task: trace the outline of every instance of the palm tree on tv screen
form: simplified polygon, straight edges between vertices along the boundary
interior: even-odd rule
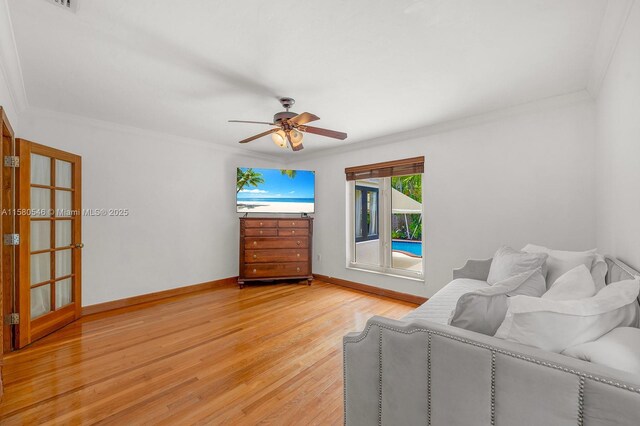
[[[241,168],[237,168],[237,194],[246,187],[257,187],[265,182],[263,177],[261,173],[255,171],[251,168],[247,169],[243,172]]]
[[[290,170],[282,169],[280,170],[282,175],[285,175],[292,179],[294,179],[296,175],[297,171],[295,170]]]

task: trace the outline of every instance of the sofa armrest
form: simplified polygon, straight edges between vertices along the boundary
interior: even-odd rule
[[[422,320],[407,322],[374,316],[368,321],[364,331],[344,337],[344,404],[346,425],[386,425],[405,424],[460,425],[474,424],[481,425],[499,424],[504,425],[571,425],[596,424],[637,425],[640,417],[640,376],[635,375],[549,352],[446,325],[437,324]]]
[[[482,281],[486,281],[488,277],[492,259],[488,259],[480,260],[469,259],[462,268],[456,269],[453,270],[453,279],[457,279],[461,278],[481,280]]]

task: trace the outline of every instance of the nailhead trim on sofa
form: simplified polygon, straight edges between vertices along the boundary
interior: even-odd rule
[[[462,338],[438,331],[417,327],[410,330],[404,330],[379,323],[369,323],[363,333],[356,338],[345,337],[343,345],[343,352],[346,353],[346,345],[364,340],[373,326],[379,327],[379,346],[378,353],[379,359],[378,424],[382,426],[382,329],[404,334],[427,333],[428,346],[427,369],[428,393],[428,408],[427,425],[431,425],[431,336],[435,335],[491,351],[492,356],[491,375],[491,424],[495,426],[495,358],[497,353],[521,360],[576,375],[579,379],[577,425],[584,426],[584,393],[585,379],[591,380],[640,394],[640,388],[630,386],[623,383],[612,381],[604,378],[537,359],[501,349],[493,346]],[[347,417],[346,378],[345,372],[344,377],[345,396],[344,413],[344,421],[346,426]],[[346,354],[344,359],[344,371],[346,372]]]
[[[432,341],[431,337],[431,333],[428,333],[427,336],[428,345],[427,358],[427,375],[428,379],[427,386],[428,392],[427,396],[428,402],[427,407],[428,417],[428,421],[427,426],[431,426],[431,380],[431,341]]]

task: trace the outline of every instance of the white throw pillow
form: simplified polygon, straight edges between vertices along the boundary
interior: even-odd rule
[[[547,286],[549,289],[559,277],[570,270],[582,264],[586,266],[590,272],[597,254],[595,249],[582,252],[554,250],[546,247],[529,244],[522,249],[523,252],[532,253],[546,253],[550,257],[546,260],[547,272],[546,276]],[[603,285],[604,288],[604,280]]]
[[[516,342],[554,352],[561,352],[569,347],[594,340],[617,327],[628,326],[636,326],[638,322],[638,304],[636,299],[640,291],[640,278],[610,284],[591,298],[576,300],[557,300],[524,296],[514,296],[508,300],[508,309],[504,321],[496,333],[495,337]]]
[[[597,364],[640,375],[640,329],[632,327],[620,327],[612,330],[595,341],[586,343],[571,347],[562,352],[565,355],[591,362]]]
[[[593,296],[597,293],[594,281],[590,272],[585,265],[581,265],[567,272],[558,278],[548,291],[542,295],[542,298],[557,300],[572,300],[588,298]]]
[[[608,271],[608,267],[604,256],[596,253],[593,265],[591,269],[591,274],[595,284],[597,292],[606,286],[606,275]]]
[[[507,310],[507,297],[517,295],[528,295],[534,297],[538,297],[544,293],[546,289],[545,281],[540,268],[528,271],[506,279],[491,286],[464,294],[460,297],[449,321],[449,325],[493,336],[503,321]]]
[[[491,286],[510,277],[539,268],[544,264],[548,256],[546,253],[527,253],[518,251],[510,247],[504,246],[498,249],[495,254],[491,263],[487,281]]]

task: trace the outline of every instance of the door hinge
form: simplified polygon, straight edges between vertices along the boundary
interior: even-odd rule
[[[9,167],[16,168],[20,166],[20,158],[17,156],[5,156],[4,159],[4,165],[5,167]]]
[[[20,238],[19,234],[4,234],[4,239],[3,237],[4,245],[9,246],[16,246],[20,244]]]
[[[12,313],[8,315],[7,316],[5,322],[7,324],[12,325],[16,325],[20,323],[20,317],[19,313]]]

